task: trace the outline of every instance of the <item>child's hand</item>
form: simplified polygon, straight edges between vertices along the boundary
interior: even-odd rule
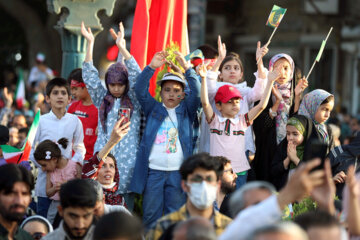
[[[256,57],[256,61],[258,62],[267,54],[269,50],[268,51],[267,45],[265,45],[262,47],[261,48],[261,43],[259,40],[257,43]]]
[[[179,68],[181,67],[179,67],[172,62],[173,61],[167,60],[166,62],[168,63],[171,69],[175,72],[182,74],[182,70]]]
[[[220,34],[218,37],[218,59],[222,61],[226,56],[227,50],[226,52],[226,47],[225,43],[222,43]]]
[[[346,183],[348,190],[349,188],[349,193],[351,197],[358,197],[360,194],[360,185],[356,178],[355,177],[355,170],[354,166],[350,166],[347,173]]]
[[[203,64],[201,64],[200,66],[199,64],[198,73],[202,79],[205,79],[207,72],[207,65]]]
[[[117,45],[119,49],[126,49],[126,45],[125,34],[124,27],[121,21],[119,24],[119,30],[117,34],[114,29],[110,28],[112,29],[109,30],[112,37],[116,42],[116,46]]]
[[[346,174],[342,171],[340,171],[340,172],[336,174],[333,178],[333,181],[336,183],[334,184],[345,183],[346,179]]]
[[[82,34],[89,43],[94,43],[94,36],[92,32],[90,27],[87,28],[89,29],[86,29],[83,21],[82,20],[81,27],[81,32]]]
[[[55,192],[56,192],[60,191],[61,185],[60,181],[59,183],[58,181],[54,186],[54,188]]]
[[[304,90],[308,87],[308,82],[304,76],[303,78],[302,78],[299,80],[297,85],[296,86],[295,91],[295,95],[300,96]]]
[[[270,82],[274,82],[275,81],[279,78],[280,78],[280,74],[281,75],[278,69],[275,69],[271,68],[268,74],[268,79]]]
[[[185,59],[182,53],[181,53],[177,51],[174,52],[176,55],[175,59],[178,61],[182,68],[186,71],[190,66],[189,64]]]
[[[161,51],[156,53],[155,54],[152,60],[149,65],[153,70],[154,68],[154,70],[160,67],[166,62],[166,58],[168,55],[169,54],[165,51]]]
[[[275,96],[276,100],[281,101],[283,99],[281,94],[280,91],[279,91],[277,86],[276,85],[272,87],[272,94]]]
[[[287,152],[288,156],[289,157],[291,161],[295,163],[295,165],[298,165],[298,160],[296,148],[295,144],[291,143],[293,142],[288,142]]]

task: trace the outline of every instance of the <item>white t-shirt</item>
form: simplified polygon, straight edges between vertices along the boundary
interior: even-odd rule
[[[183,160],[183,153],[179,138],[178,127],[178,123],[175,108],[170,109],[165,107],[168,112],[168,116],[164,120],[161,125],[158,131],[150,153],[149,160],[149,167],[152,169],[166,171],[172,171],[179,170]]]

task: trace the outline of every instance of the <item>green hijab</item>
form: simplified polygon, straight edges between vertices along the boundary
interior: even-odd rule
[[[306,118],[304,118],[304,116],[297,115],[292,117],[288,120],[287,125],[293,126],[299,131],[302,136],[303,134],[304,139],[302,143],[296,147],[297,155],[301,162],[302,161],[304,153],[305,145],[308,137],[308,133],[307,129],[309,124],[308,123],[308,119]],[[296,168],[296,165],[292,162],[290,162],[290,169]]]

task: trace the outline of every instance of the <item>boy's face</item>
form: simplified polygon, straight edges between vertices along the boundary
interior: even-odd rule
[[[71,97],[69,96],[67,91],[65,87],[55,86],[54,87],[51,91],[50,96],[46,96],[46,100],[50,105],[52,109],[65,109],[68,104],[70,103],[71,99]]]
[[[240,98],[233,98],[228,101],[229,102],[223,103],[216,103],[216,107],[223,117],[228,118],[233,118],[239,113],[240,109]]]
[[[89,94],[86,87],[71,87],[71,93],[75,100],[84,100]]]
[[[182,84],[181,83],[176,81],[169,80],[164,82],[162,86],[160,96],[161,94],[162,101],[167,108],[173,108],[180,104],[181,100],[184,99],[185,95]]]

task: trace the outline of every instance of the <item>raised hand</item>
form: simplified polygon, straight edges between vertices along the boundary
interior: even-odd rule
[[[200,66],[199,64],[198,73],[202,79],[205,79],[207,72],[207,65],[203,64],[201,64]]]
[[[324,164],[324,174],[322,178],[322,184],[319,185],[315,187],[311,193],[311,197],[318,203],[319,207],[320,208],[327,211],[332,214],[336,213],[335,212],[334,199],[336,191],[336,188],[332,179],[331,168],[329,159],[326,159],[325,163]]]
[[[226,56],[227,50],[226,52],[226,47],[225,43],[222,43],[220,34],[218,37],[218,59],[222,61]]]
[[[81,27],[81,32],[82,34],[89,43],[94,43],[94,36],[92,32],[90,27],[87,28],[87,30],[84,23],[82,20]]]
[[[182,74],[182,71],[180,67],[179,67],[171,61],[169,60],[165,61],[168,63],[171,69],[175,72]]]
[[[168,55],[169,54],[165,51],[161,51],[156,53],[155,54],[152,59],[149,65],[152,69],[156,69],[160,67],[166,62],[166,58]]]
[[[256,57],[256,61],[259,63],[262,59],[268,52],[269,51],[267,47],[267,45],[265,45],[262,47],[261,48],[261,43],[259,40],[257,43]]]
[[[125,117],[121,117],[115,124],[113,129],[111,133],[110,140],[111,141],[113,141],[117,143],[127,134],[130,128],[130,122],[126,122],[128,123],[122,125],[122,123],[125,119]]]
[[[115,41],[119,49],[126,49],[126,45],[125,34],[124,27],[122,22],[120,22],[119,25],[119,31],[116,33],[114,29],[110,28],[112,29],[109,30],[112,37]]]
[[[174,52],[176,56],[175,58],[179,63],[182,68],[186,71],[190,66],[190,65],[185,59],[182,53],[181,53],[177,51]]]
[[[304,90],[308,87],[308,82],[304,76],[303,78],[302,78],[299,80],[297,85],[296,86],[295,91],[295,95],[300,96]]]
[[[6,86],[3,90],[3,95],[6,106],[6,107],[10,108],[13,102],[13,94],[12,94],[8,92],[8,88]]]
[[[273,69],[275,68],[271,68],[268,75],[268,79],[270,82],[274,82],[275,81],[279,78],[280,78],[281,74],[280,76],[280,72],[277,68]]]

